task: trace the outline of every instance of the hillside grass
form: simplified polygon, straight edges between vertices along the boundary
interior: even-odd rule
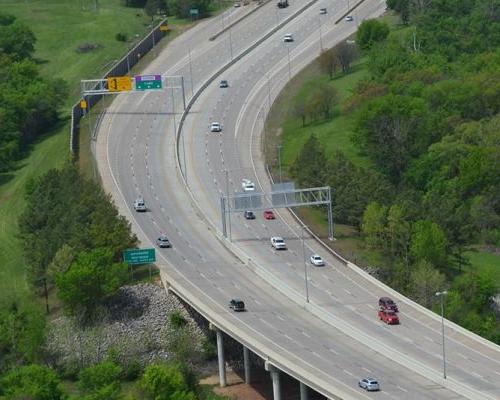
[[[143,14],[142,9],[124,8],[122,0],[98,0],[98,11],[94,11],[95,0],[0,0],[0,10],[5,13],[14,15],[29,26],[37,37],[35,57],[40,66],[42,75],[47,77],[64,79],[69,85],[70,93],[63,110],[63,121],[50,132],[33,145],[27,157],[19,162],[17,169],[7,174],[0,174],[0,305],[16,300],[20,303],[33,301],[33,296],[27,284],[21,243],[18,237],[17,220],[25,205],[24,196],[26,183],[53,168],[57,168],[70,159],[69,146],[69,120],[67,116],[70,108],[78,99],[80,79],[98,78],[102,76],[114,61],[122,57],[130,47],[150,30],[151,19]],[[102,46],[95,50],[87,53],[77,53],[78,46],[87,43],[94,43]],[[114,38],[118,32],[125,33],[130,40],[129,42],[119,42]],[[189,23],[169,18],[169,25],[177,26]]]

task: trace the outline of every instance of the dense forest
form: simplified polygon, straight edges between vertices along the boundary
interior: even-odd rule
[[[391,29],[381,21],[365,21],[360,26],[356,39],[362,57],[366,58],[370,77],[359,83],[350,97],[341,106],[341,113],[353,117],[355,128],[351,139],[361,153],[371,161],[372,168],[360,168],[340,152],[325,155],[322,145],[314,135],[310,137],[290,169],[290,173],[301,186],[325,184],[331,185],[335,192],[334,209],[336,221],[357,226],[364,238],[365,247],[382,254],[384,260],[377,265],[381,279],[428,307],[435,305],[435,292],[447,288],[446,309],[447,317],[500,344],[500,323],[492,300],[500,289],[491,275],[467,267],[464,252],[479,246],[499,251],[500,241],[500,0],[441,1],[388,0],[388,7],[398,13],[401,23]]]

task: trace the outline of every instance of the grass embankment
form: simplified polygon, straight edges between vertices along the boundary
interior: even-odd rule
[[[282,143],[281,155],[283,175],[286,176],[286,172],[297,156],[306,140],[313,134],[320,140],[327,156],[333,155],[336,150],[342,151],[348,159],[358,166],[369,169],[371,162],[367,157],[360,154],[359,150],[351,140],[354,126],[354,117],[350,114],[342,113],[339,106],[335,107],[333,118],[327,121],[322,120],[302,126],[302,120],[293,114],[294,103],[299,99],[305,99],[319,83],[326,83],[332,86],[337,90],[339,97],[339,105],[348,98],[359,81],[370,75],[364,60],[355,64],[351,73],[346,75],[338,75],[331,79],[320,71],[316,62],[312,63],[303,70],[285,87],[272,107],[271,112],[266,122],[266,163],[271,166],[273,171],[278,171],[277,150],[277,144]],[[336,241],[332,243],[332,247],[345,257],[360,265],[376,265],[382,261],[380,254],[365,249],[358,232],[354,227],[345,225],[334,226]],[[472,268],[492,274],[500,285],[500,256],[480,250],[476,252],[467,252],[465,256],[469,259]],[[321,237],[326,238],[328,233],[326,212],[311,208],[303,208],[297,211],[312,230]]]
[[[12,1],[0,0],[0,7],[3,13],[12,14],[29,26],[37,38],[35,57],[40,64],[41,72],[44,76],[63,79],[69,84],[70,94],[63,111],[67,116],[70,108],[78,99],[80,79],[100,78],[115,60],[121,58],[132,45],[150,29],[151,19],[143,14],[142,10],[124,7],[122,0],[81,0],[77,1],[57,0],[18,0]],[[35,144],[26,159],[22,160],[16,170],[0,177],[0,303],[16,299],[21,302],[33,300],[25,278],[25,264],[23,260],[21,244],[18,235],[17,220],[23,209],[25,186],[28,181],[42,174],[51,168],[60,167],[69,157],[69,122],[67,118],[42,140]],[[84,53],[77,52],[77,47],[87,43],[99,45],[97,49]],[[126,34],[130,42],[118,42],[115,37],[117,33]],[[169,19],[169,24],[179,23],[173,19]],[[97,2],[98,9],[93,8]]]

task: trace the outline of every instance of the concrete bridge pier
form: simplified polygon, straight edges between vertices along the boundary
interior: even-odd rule
[[[246,384],[250,384],[251,379],[250,370],[250,364],[249,351],[247,347],[243,345],[243,352],[244,370],[245,382]]]
[[[265,363],[265,367],[266,371],[269,371],[271,376],[273,389],[273,400],[281,400],[280,374],[280,373],[279,369],[278,369],[267,361]]]
[[[300,382],[300,400],[308,400],[309,398],[308,391],[308,387],[304,383]]]
[[[227,383],[226,378],[225,358],[224,354],[223,339],[223,332],[215,326],[211,325],[209,329],[215,330],[216,333],[217,345],[218,365],[220,386],[225,387]]]

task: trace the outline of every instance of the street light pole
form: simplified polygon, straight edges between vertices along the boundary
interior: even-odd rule
[[[442,340],[442,347],[443,369],[443,378],[445,379],[447,378],[446,373],[446,367],[445,346],[445,342],[444,321],[444,296],[447,295],[447,291],[442,291],[440,292],[436,292],[435,295],[439,297],[440,297],[441,303],[441,310]]]
[[[320,43],[320,53],[323,52],[323,48],[322,35],[322,27],[321,14],[319,17],[319,27]]]
[[[291,78],[291,67],[290,54],[290,50],[288,45],[286,45],[288,57],[288,65],[289,77],[289,81]]]
[[[282,172],[281,155],[281,151],[282,145],[280,144],[278,144],[278,154],[279,172],[279,182],[282,183]]]
[[[228,217],[229,231],[229,239],[230,243],[232,241],[231,222],[231,213],[229,195],[229,174],[227,168],[225,171],[226,184],[226,188],[227,208]]]
[[[302,249],[304,268],[305,282],[306,298],[306,302],[309,303],[309,298],[308,281],[307,266],[305,254],[305,250],[304,235],[305,225],[301,223],[301,231]]]

